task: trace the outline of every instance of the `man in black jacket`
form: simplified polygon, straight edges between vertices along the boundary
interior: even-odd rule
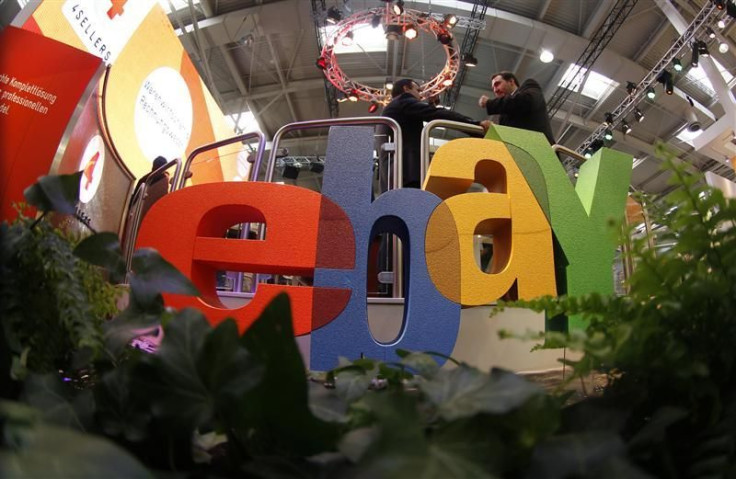
[[[551,144],[556,144],[548,118],[546,104],[541,87],[534,79],[528,79],[519,86],[518,80],[514,74],[506,71],[494,74],[491,78],[491,84],[496,97],[491,100],[486,94],[480,97],[478,103],[481,108],[485,108],[489,115],[500,114],[499,124],[512,127],[536,131],[543,133]]]
[[[437,119],[444,119],[482,126],[486,132],[490,124],[489,120],[477,121],[453,111],[433,106],[420,100],[419,84],[410,79],[403,79],[394,83],[392,94],[392,101],[387,105],[382,114],[395,120],[401,128],[402,133],[403,161],[403,187],[420,188],[420,149],[421,133],[425,122]]]

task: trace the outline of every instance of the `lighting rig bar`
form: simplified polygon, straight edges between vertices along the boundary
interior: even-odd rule
[[[474,4],[470,18],[458,17],[458,22],[456,27],[466,27],[468,30],[464,36],[462,44],[460,48],[461,59],[463,59],[468,55],[472,56],[480,30],[484,29],[486,25],[484,18],[488,8],[488,0],[482,0],[478,3]],[[459,95],[460,88],[463,82],[468,66],[463,64],[460,69],[456,79],[452,86],[445,92],[445,103],[449,109],[453,109]]]
[[[547,103],[548,116],[552,118],[561,107],[573,91],[571,87],[581,80],[583,69],[589,70],[593,65],[628,16],[638,0],[618,0],[604,22],[591,39],[586,48],[575,63],[578,67],[577,71],[567,79],[565,83],[559,87]]]
[[[661,72],[665,70],[680,53],[683,48],[689,45],[695,36],[703,31],[705,24],[709,22],[710,18],[714,11],[718,11],[714,3],[708,2],[696,16],[686,30],[674,43],[663,57],[639,83],[634,92],[626,96],[618,106],[611,112],[614,119],[614,124],[602,124],[575,150],[581,154],[596,140],[600,138],[608,127],[613,131],[620,122],[631,112],[633,108],[641,102],[648,88],[657,82]],[[564,163],[566,167],[576,165],[576,160],[569,158]]]

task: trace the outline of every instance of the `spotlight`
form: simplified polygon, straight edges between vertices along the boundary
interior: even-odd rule
[[[605,114],[605,124],[609,126],[612,126],[614,121],[614,118],[612,113],[608,112],[606,113]]]
[[[404,1],[402,0],[397,0],[395,4],[392,6],[392,10],[395,15],[399,15],[403,14],[404,10]]]
[[[626,90],[628,95],[632,95],[636,90],[637,87],[636,84],[630,81],[627,81]]]
[[[665,93],[672,96],[673,90],[673,78],[671,73],[667,70],[663,70],[656,79],[664,85]]]
[[[377,14],[374,14],[371,20],[371,24],[372,28],[376,28],[380,25],[381,21],[381,15]]]
[[[693,44],[691,61],[691,65],[693,68],[697,68],[699,63],[699,59],[698,48]]]
[[[613,138],[613,133],[610,128],[606,128],[604,134],[604,139],[608,141],[611,141]]]
[[[681,62],[679,59],[675,58],[673,61],[673,69],[678,72],[682,71],[683,69],[683,67]]]
[[[656,94],[656,93],[653,87],[651,87],[651,86],[647,88],[647,92],[646,95],[648,99],[652,100],[655,98]]]
[[[722,30],[724,29],[726,25],[724,20],[720,19],[721,20],[718,20],[717,24],[716,24],[719,29]]]
[[[335,24],[342,20],[342,13],[340,10],[333,6],[328,9],[327,14],[326,21],[331,24]]]
[[[700,40],[696,41],[696,42],[698,53],[701,56],[705,57],[709,57],[709,53],[707,45],[704,41]]]
[[[437,40],[442,44],[445,45],[449,45],[451,42],[453,37],[452,36],[449,32],[445,31],[441,31],[437,36]]]
[[[442,81],[442,85],[448,87],[452,85],[453,81],[450,77],[446,78]]]
[[[401,25],[395,24],[390,24],[385,26],[385,32],[387,40],[398,40],[402,35],[402,29]]]
[[[539,58],[542,63],[549,63],[553,61],[554,60],[554,56],[552,52],[546,49],[544,49],[540,52],[540,56]]]
[[[728,52],[729,50],[729,46],[725,41],[720,43],[718,49],[720,53],[724,54]]]
[[[710,39],[715,39],[716,35],[715,31],[710,27],[707,27],[706,29],[706,33]]]
[[[310,166],[309,167],[310,171],[314,172],[315,173],[322,173],[324,170],[324,163],[320,161],[316,161],[314,162],[310,162]]]
[[[404,30],[403,32],[405,37],[410,40],[416,38],[418,33],[416,28],[415,25],[410,23],[404,26]]]
[[[590,159],[591,158],[593,153],[591,149],[590,148],[586,148],[584,152],[584,156],[586,159]]]
[[[632,129],[629,124],[625,121],[623,121],[621,125],[621,129],[624,135],[631,133]]]
[[[718,10],[723,10],[725,6],[725,1],[727,0],[714,0],[713,2]]]
[[[325,57],[321,56],[316,60],[316,66],[321,69],[325,70],[327,67],[327,60]]]
[[[393,83],[392,79],[388,78],[387,77],[385,84],[385,89],[390,92],[393,88]]]
[[[468,67],[472,68],[476,66],[477,66],[478,62],[477,58],[470,54],[467,54],[463,55],[462,60],[465,64]]]
[[[351,89],[347,95],[348,100],[349,100],[352,102],[357,102],[358,100],[358,90],[354,88],[352,89]]]
[[[374,101],[370,103],[368,110],[369,113],[373,113],[377,111],[379,106],[380,105],[376,102]]]
[[[354,42],[354,35],[352,31],[348,31],[342,40],[342,45],[345,46],[352,46]]]
[[[341,103],[347,101],[348,99],[347,95],[343,92],[340,92],[337,97],[336,100],[336,101]]]
[[[635,120],[638,122],[642,122],[644,119],[644,114],[637,108],[635,108],[634,113]]]
[[[450,29],[454,27],[457,23],[458,19],[456,15],[452,14],[448,14],[444,16],[443,24],[449,29]]]
[[[599,138],[592,142],[590,147],[593,152],[597,151],[598,150],[604,146],[603,140],[602,140]]]

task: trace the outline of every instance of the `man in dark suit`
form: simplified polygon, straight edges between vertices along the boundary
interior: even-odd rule
[[[382,114],[395,120],[401,128],[402,135],[403,159],[403,187],[420,188],[420,149],[421,133],[425,122],[437,119],[444,119],[482,126],[486,132],[490,124],[489,120],[477,121],[453,111],[436,107],[420,100],[419,84],[410,79],[403,79],[394,83],[392,94],[392,101],[387,105]]]
[[[495,96],[494,100],[485,95],[480,96],[478,103],[481,108],[485,108],[489,115],[500,114],[499,123],[501,125],[536,131],[543,133],[551,144],[555,144],[556,142],[552,133],[547,111],[546,103],[540,86],[534,79],[528,79],[520,85],[515,75],[507,70],[494,74],[491,78],[491,83]]]

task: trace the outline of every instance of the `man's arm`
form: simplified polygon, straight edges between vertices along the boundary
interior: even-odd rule
[[[482,124],[478,121],[456,112],[442,108],[437,108],[424,102],[416,101],[406,106],[404,110],[404,114],[427,122],[438,119],[442,119],[478,125]]]
[[[537,93],[532,90],[518,90],[515,94],[486,101],[485,106],[486,110],[489,115],[496,114],[520,113],[522,114],[530,112],[535,102],[535,96]]]

